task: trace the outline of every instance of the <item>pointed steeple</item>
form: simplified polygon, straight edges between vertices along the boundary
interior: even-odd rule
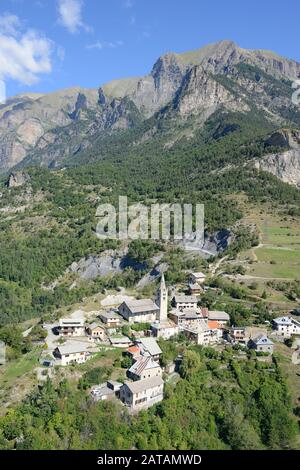
[[[161,276],[161,280],[160,289],[162,290],[166,290],[166,286],[164,274],[163,272]]]
[[[163,272],[161,276],[160,288],[158,293],[159,309],[158,320],[161,322],[166,322],[168,318],[167,316],[168,314],[168,290],[166,286],[164,274]]]

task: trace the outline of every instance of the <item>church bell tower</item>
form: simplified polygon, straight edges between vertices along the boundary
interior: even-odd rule
[[[165,280],[164,273],[162,273],[160,286],[158,294],[158,301],[159,309],[158,320],[162,323],[167,321],[168,319],[167,315],[168,313],[168,290],[166,286]]]

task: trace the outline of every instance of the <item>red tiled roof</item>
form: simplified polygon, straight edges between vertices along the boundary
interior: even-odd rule
[[[133,353],[138,353],[140,352],[140,348],[136,346],[132,346],[128,348],[127,351],[127,352],[131,353],[135,354]]]
[[[219,322],[217,321],[208,321],[208,327],[211,329],[218,329],[219,327]]]

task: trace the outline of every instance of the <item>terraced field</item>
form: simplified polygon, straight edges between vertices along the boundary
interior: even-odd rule
[[[247,275],[255,277],[269,279],[280,279],[284,280],[295,279],[300,280],[300,221],[294,218],[278,214],[273,215],[267,211],[259,213],[255,211],[248,215],[244,222],[255,224],[260,234],[260,244],[259,246],[241,254],[240,259],[244,260],[248,259],[250,262],[248,268]]]

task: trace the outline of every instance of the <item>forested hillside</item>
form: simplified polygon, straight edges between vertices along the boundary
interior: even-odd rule
[[[137,417],[128,416],[126,411],[116,403],[94,403],[81,388],[76,388],[76,383],[64,381],[56,385],[49,381],[43,386],[35,390],[16,409],[11,409],[5,417],[0,418],[0,426],[2,430],[0,437],[0,445],[2,449],[93,449],[97,450],[124,449],[160,450],[167,449],[232,449],[236,450],[271,449],[293,449],[297,428],[296,420],[292,412],[291,402],[286,382],[274,358],[272,365],[257,362],[255,358],[240,362],[234,358],[234,352],[229,349],[221,354],[210,348],[185,347],[183,343],[179,348],[186,353],[180,370],[180,378],[176,385],[168,384],[164,401],[150,410],[140,413]],[[178,346],[166,343],[163,347],[167,358],[173,357]]]

